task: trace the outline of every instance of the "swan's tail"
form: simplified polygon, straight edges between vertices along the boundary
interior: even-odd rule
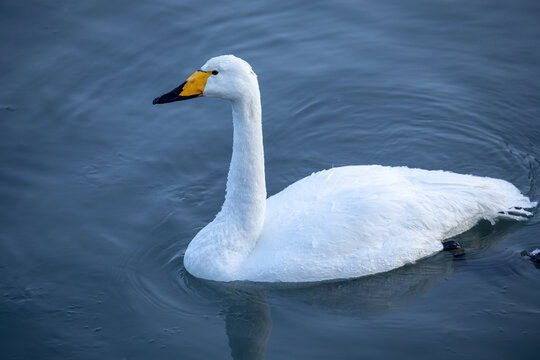
[[[532,210],[537,207],[538,202],[530,202],[530,207],[525,208],[519,207],[512,207],[507,210],[503,211],[499,211],[496,213],[485,216],[484,218],[489,221],[493,225],[498,220],[504,219],[507,220],[524,221],[528,219],[533,216]]]

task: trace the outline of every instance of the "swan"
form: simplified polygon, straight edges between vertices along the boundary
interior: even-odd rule
[[[431,171],[404,167],[368,166],[344,166],[316,172],[296,182],[271,197],[266,196],[260,92],[256,74],[247,62],[230,54],[212,58],[178,87],[152,101],[155,105],[205,96],[226,99],[232,104],[233,132],[233,150],[227,179],[225,200],[217,216],[195,236],[186,249],[183,262],[186,270],[195,277],[216,281],[305,282],[352,278],[388,271],[431,255],[443,249],[442,241],[470,229],[483,218],[493,223],[498,219],[524,220],[533,215],[529,210],[536,206],[513,185],[503,180],[441,171]]]

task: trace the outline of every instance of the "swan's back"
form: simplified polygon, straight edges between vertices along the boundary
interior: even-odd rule
[[[348,166],[321,171],[300,180],[268,199],[264,228],[255,248],[238,273],[239,278],[263,281],[315,281],[328,279],[356,277],[390,270],[432,254],[442,249],[441,241],[467,230],[483,219],[493,221],[502,217],[518,219],[531,213],[521,209],[535,206],[511,184],[503,180],[439,171],[431,171],[401,167],[365,166]]]

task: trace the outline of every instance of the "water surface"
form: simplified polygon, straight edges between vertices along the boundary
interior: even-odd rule
[[[524,358],[536,354],[540,332],[540,272],[520,251],[540,248],[540,222],[538,214],[526,223],[483,223],[457,238],[467,248],[464,258],[442,253],[388,273],[347,281],[299,285],[220,284],[198,280],[187,274],[179,257],[195,234],[216,215],[223,201],[232,141],[232,127],[229,104],[215,99],[200,99],[163,106],[151,106],[152,99],[179,84],[210,57],[230,52],[247,60],[258,74],[261,88],[268,194],[275,194],[290,183],[326,167],[355,164],[375,164],[440,169],[506,179],[537,201],[540,163],[540,3],[532,0],[504,1],[260,1],[196,2],[156,1],[150,3],[93,1],[7,1],[0,3],[0,171],[0,358],[5,359],[149,359],[246,359],[471,358]]]

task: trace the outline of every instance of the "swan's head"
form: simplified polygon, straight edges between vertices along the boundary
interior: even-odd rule
[[[203,96],[216,97],[234,101],[254,92],[258,95],[258,86],[257,77],[249,64],[245,61],[233,55],[223,55],[208,60],[200,69],[196,71],[183,83],[168,93],[154,99],[152,104],[159,104],[190,99]]]

